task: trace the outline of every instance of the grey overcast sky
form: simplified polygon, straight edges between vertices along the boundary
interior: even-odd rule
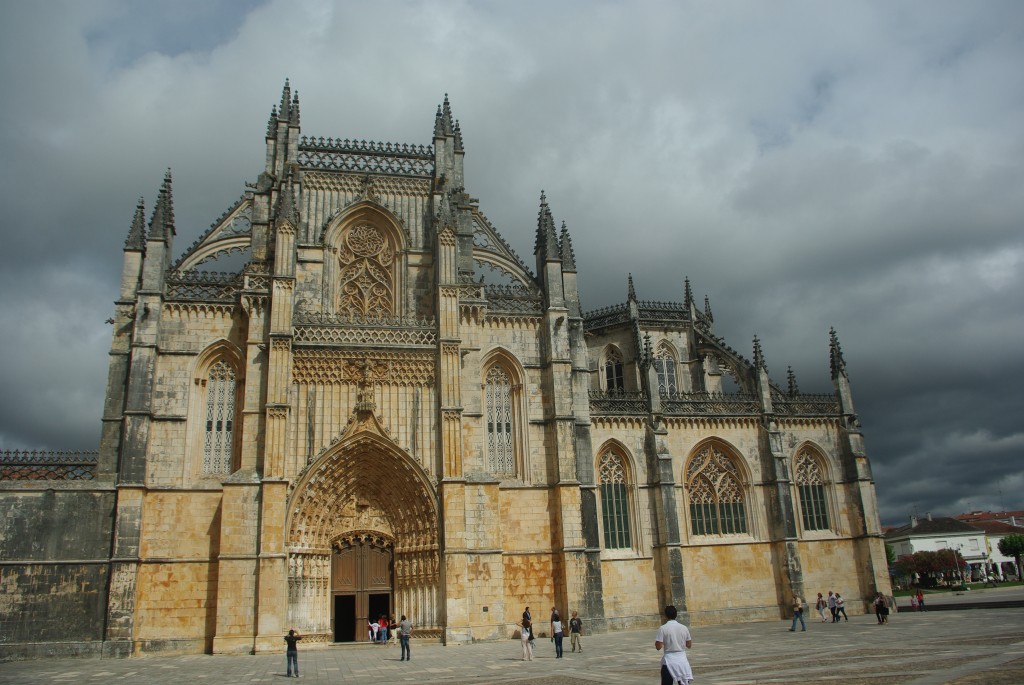
[[[698,298],[709,295],[718,333],[749,357],[753,335],[760,336],[772,378],[783,384],[790,365],[803,392],[829,392],[827,329],[835,325],[843,346],[872,462],[883,521],[896,524],[912,513],[1024,508],[1024,9],[1022,1],[648,2],[550,1],[532,2],[40,1],[0,0],[0,341],[0,448],[96,449],[113,312],[125,238],[138,196],[146,197],[147,219],[166,168],[173,169],[179,254],[231,205],[263,168],[265,122],[287,76],[300,94],[303,134],[429,144],[435,109],[447,92],[465,138],[467,189],[521,257],[531,264],[539,194],[544,188],[557,222],[565,219],[573,237],[585,310],[624,301],[630,271],[641,300],[679,301],[688,275]]]

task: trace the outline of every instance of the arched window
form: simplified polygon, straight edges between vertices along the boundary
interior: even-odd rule
[[[487,431],[487,450],[488,468],[493,473],[503,475],[515,475],[516,471],[513,387],[508,373],[499,365],[495,364],[487,372],[485,378],[485,404]]]
[[[797,487],[803,529],[808,531],[829,529],[829,519],[825,491],[825,480],[822,467],[818,458],[810,448],[802,448],[795,459],[794,480]]]
[[[360,317],[384,317],[394,315],[394,252],[384,234],[376,227],[370,224],[358,224],[345,233],[339,254],[339,273],[340,291],[338,305],[338,313]]]
[[[743,481],[739,469],[732,459],[713,443],[703,447],[688,463],[684,479],[690,504],[691,531],[695,535],[713,535],[744,534],[748,532],[743,485]]]
[[[670,349],[663,341],[658,346],[654,361],[654,367],[657,373],[659,389],[660,396],[673,395],[677,395],[676,372],[676,363],[675,358]]]
[[[623,371],[623,359],[620,351],[612,346],[606,349],[603,368],[604,370],[604,389],[608,391],[624,390]]]
[[[220,359],[210,367],[205,380],[205,430],[203,448],[202,474],[227,474],[232,471],[234,446],[235,401],[237,392],[235,370],[226,360]]]
[[[629,509],[627,472],[624,457],[612,449],[602,452],[599,462],[599,476],[604,543],[605,549],[617,549],[630,548],[632,544]]]

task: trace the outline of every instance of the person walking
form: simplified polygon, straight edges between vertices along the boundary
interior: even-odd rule
[[[413,631],[413,623],[403,614],[399,626],[399,640],[401,647],[401,657],[400,661],[411,661],[410,639]]]
[[[826,601],[832,618],[832,623],[838,623],[838,615],[836,609],[836,597],[833,592],[830,590]]]
[[[803,616],[803,600],[798,596],[794,595],[792,604],[793,614],[793,618],[791,627],[788,631],[795,632],[797,621],[799,620],[802,631],[806,631],[806,625]]]
[[[571,651],[574,652],[578,651],[582,654],[582,643],[581,639],[582,631],[582,620],[578,617],[578,613],[575,609],[572,613],[572,616],[569,622],[571,642]]]
[[[522,661],[530,661],[534,660],[533,647],[532,639],[533,635],[532,625],[529,619],[526,618],[526,612],[524,612],[524,616],[522,620],[516,624],[521,627]]]
[[[300,677],[297,656],[297,642],[303,638],[296,630],[290,629],[288,633],[284,638],[286,646],[287,677],[292,677],[293,673],[296,678]]]
[[[821,622],[826,622],[825,611],[827,607],[827,603],[821,592],[817,593],[816,608],[819,614]]]
[[[555,645],[556,658],[563,658],[563,628],[559,613],[556,608],[552,608],[551,617],[551,624],[552,638]]]
[[[887,604],[884,597],[881,592],[878,592],[873,602],[877,621],[880,626],[885,623],[887,618],[884,614],[887,609]]]
[[[675,606],[667,605],[664,611],[666,621],[659,629],[656,636],[655,645],[656,650],[664,650],[661,662],[661,685],[689,685],[693,680],[692,670],[686,655],[686,649],[692,648],[692,637],[687,627],[675,621],[678,614]]]
[[[839,622],[839,615],[842,615],[846,622],[849,620],[845,610],[845,600],[842,599],[839,593],[836,593],[835,597],[836,607],[836,622]]]

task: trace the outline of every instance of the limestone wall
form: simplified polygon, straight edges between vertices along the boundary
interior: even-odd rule
[[[106,611],[108,566],[105,556],[110,547],[115,494],[110,489],[70,487],[67,483],[5,483],[0,491],[0,660],[55,655],[66,656],[99,652]]]

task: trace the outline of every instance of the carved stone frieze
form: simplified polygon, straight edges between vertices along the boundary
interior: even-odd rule
[[[430,386],[435,383],[435,354],[426,352],[399,352],[313,349],[300,347],[294,350],[293,361],[293,379],[299,383],[336,384],[357,384],[362,383]]]
[[[187,319],[230,318],[235,310],[235,306],[230,304],[221,304],[190,302],[165,302],[162,309],[165,316],[176,316]]]

